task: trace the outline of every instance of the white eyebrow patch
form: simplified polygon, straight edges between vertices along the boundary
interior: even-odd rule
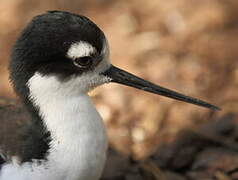
[[[67,56],[68,57],[72,59],[74,59],[82,57],[89,56],[96,52],[96,49],[90,44],[84,41],[81,41],[71,44],[70,48],[68,49]]]

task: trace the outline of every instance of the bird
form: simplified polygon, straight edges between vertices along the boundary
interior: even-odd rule
[[[9,66],[9,78],[15,92],[19,99],[17,104],[12,103],[8,105],[4,104],[0,105],[0,118],[1,122],[0,133],[0,152],[1,158],[0,180],[99,180],[102,174],[107,156],[108,140],[103,120],[93,104],[88,92],[101,85],[113,82],[128,86],[152,93],[218,111],[220,108],[201,100],[187,96],[152,83],[136,76],[111,64],[109,44],[102,30],[86,16],[64,11],[52,10],[36,16],[29,22],[20,34],[13,46]]]

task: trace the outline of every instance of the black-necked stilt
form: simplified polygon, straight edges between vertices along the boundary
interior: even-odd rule
[[[14,142],[5,138],[5,136],[1,137],[1,156],[4,161],[1,166],[0,180],[95,180],[99,179],[103,169],[106,158],[107,144],[107,138],[104,125],[101,118],[87,94],[89,90],[105,83],[114,82],[122,84],[153,93],[216,110],[220,108],[200,100],[189,97],[156,85],[135,76],[111,65],[109,58],[109,49],[108,44],[103,32],[91,21],[87,18],[83,16],[61,11],[52,11],[35,17],[23,31],[14,46],[9,67],[11,80],[15,91],[23,103],[31,118],[24,126],[17,135],[18,141],[17,145],[10,145]]]

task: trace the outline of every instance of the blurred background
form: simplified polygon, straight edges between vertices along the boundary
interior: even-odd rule
[[[224,110],[215,112],[189,104],[179,102],[130,88],[114,84],[101,86],[91,93],[99,111],[103,117],[107,127],[111,146],[124,154],[131,155],[138,159],[144,158],[153,153],[161,143],[171,142],[182,129],[192,129],[208,122],[213,121],[231,112],[236,113],[238,109],[238,20],[238,0],[228,0],[224,1],[216,0],[131,0],[43,0],[39,1],[25,0],[0,0],[0,96],[15,97],[8,80],[7,65],[12,46],[22,28],[36,15],[51,10],[63,10],[85,15],[95,22],[106,34],[111,48],[111,60],[113,64],[155,83],[191,96],[197,97],[219,106]]]

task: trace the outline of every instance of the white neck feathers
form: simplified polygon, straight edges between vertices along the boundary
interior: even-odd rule
[[[47,160],[39,165],[35,164],[25,163],[24,167],[18,168],[12,165],[7,165],[3,169],[3,174],[0,180],[4,180],[4,169],[5,168],[5,174],[15,174],[18,180],[26,180],[30,179],[39,180],[66,180],[95,180],[99,179],[103,169],[106,158],[107,144],[107,137],[105,131],[104,125],[100,116],[93,105],[88,95],[79,90],[77,82],[77,79],[63,83],[58,81],[56,77],[52,76],[49,77],[36,74],[28,81],[28,86],[30,90],[30,98],[35,106],[39,107],[39,112],[47,129],[50,131],[52,140],[50,144],[50,148]],[[8,175],[8,180],[15,180],[14,178],[10,179]]]

